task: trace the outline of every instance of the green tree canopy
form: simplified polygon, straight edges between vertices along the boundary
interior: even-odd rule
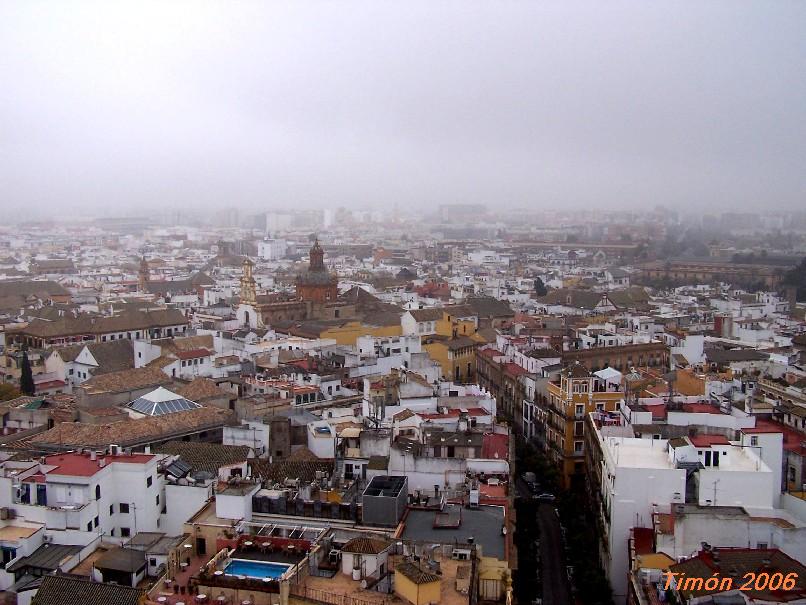
[[[35,395],[35,386],[31,364],[26,351],[23,355],[21,367],[20,390],[24,395],[31,396]]]

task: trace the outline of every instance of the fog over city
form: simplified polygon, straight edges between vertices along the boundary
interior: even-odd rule
[[[40,217],[53,213],[102,214],[160,209],[375,207],[425,208],[446,202],[518,207],[637,208],[662,204],[681,209],[797,209],[806,201],[806,4],[802,2],[709,2],[671,3],[623,2],[462,2],[2,2],[0,13],[0,204]]]

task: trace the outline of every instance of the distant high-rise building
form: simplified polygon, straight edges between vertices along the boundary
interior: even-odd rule
[[[266,233],[273,236],[279,232],[287,231],[291,228],[293,221],[293,215],[289,213],[275,212],[268,212],[266,215]]]

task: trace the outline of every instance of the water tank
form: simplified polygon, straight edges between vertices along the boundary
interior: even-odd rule
[[[361,572],[360,568],[353,568],[352,573],[352,579],[355,581],[359,581],[361,578]]]

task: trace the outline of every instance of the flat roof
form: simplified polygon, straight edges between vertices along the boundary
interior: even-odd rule
[[[438,529],[434,529],[435,510],[409,510],[405,520],[405,524],[401,538],[406,539],[446,544],[467,544],[469,538],[473,538],[475,543],[482,547],[482,555],[496,558],[502,560],[506,560],[506,541],[502,531],[505,521],[504,507],[490,506],[482,506],[477,509],[462,509],[462,522],[458,528],[445,527]]]
[[[611,458],[616,462],[616,466],[632,468],[645,468],[674,469],[675,465],[670,461],[667,452],[667,440],[663,440],[621,437],[605,437],[604,444]]]
[[[0,541],[15,541],[29,537],[44,527],[44,525],[37,527],[30,527],[15,525],[6,525],[0,529]]]

